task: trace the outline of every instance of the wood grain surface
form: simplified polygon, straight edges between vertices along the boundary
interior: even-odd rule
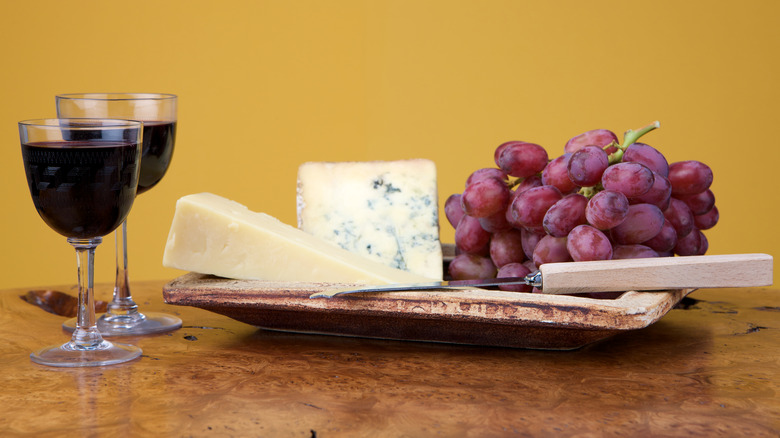
[[[248,437],[462,437],[545,436],[568,437],[609,436],[778,436],[780,432],[780,335],[780,291],[768,289],[697,290],[652,327],[624,333],[575,351],[560,352],[281,333],[263,330],[199,308],[164,305],[161,282],[135,283],[132,291],[143,309],[177,313],[184,321],[183,328],[168,334],[124,339],[143,348],[143,357],[131,363],[101,368],[53,369],[31,363],[29,353],[40,346],[64,342],[68,337],[59,327],[66,318],[45,311],[21,299],[28,289],[5,290],[0,295],[0,436],[87,437],[93,436]],[[110,299],[110,285],[98,285],[98,299]],[[52,289],[74,294],[74,287],[44,287],[36,284],[32,289]]]

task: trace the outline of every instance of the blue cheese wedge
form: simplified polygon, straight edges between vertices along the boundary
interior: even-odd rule
[[[439,237],[438,196],[435,163],[425,159],[358,162],[306,162],[299,167],[297,193],[298,227],[304,231],[349,251],[394,268],[411,272],[426,277],[441,280],[443,273],[441,244]]]
[[[265,214],[251,211],[245,206],[231,200],[209,193],[200,193],[182,197],[177,202],[163,257],[163,265],[172,268],[235,279],[301,282],[357,283],[374,284],[427,282],[431,280],[408,272],[395,269],[342,249]]]

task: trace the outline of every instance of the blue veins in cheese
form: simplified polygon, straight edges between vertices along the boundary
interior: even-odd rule
[[[298,227],[304,231],[352,252],[382,263],[393,268],[404,270],[433,279],[441,279],[443,275],[441,243],[439,237],[438,196],[435,164],[426,158],[394,161],[350,162],[306,162],[299,167],[297,193]]]
[[[231,200],[209,193],[200,193],[182,197],[177,202],[163,257],[163,265],[167,267],[236,279],[300,282],[321,282],[374,284],[426,282],[430,279],[404,271],[395,269],[342,249],[265,214],[251,211],[245,206]]]

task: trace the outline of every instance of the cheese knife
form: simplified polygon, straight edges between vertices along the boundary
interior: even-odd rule
[[[309,298],[331,298],[341,295],[358,293],[438,290],[443,289],[466,289],[517,284],[531,285],[548,294],[568,294],[630,291],[655,291],[673,289],[702,288],[745,287],[770,286],[773,280],[773,257],[766,254],[735,254],[729,255],[686,256],[598,261],[554,263],[543,264],[538,270],[525,277],[497,278],[481,280],[436,281],[427,283],[379,285],[362,288],[347,288],[327,290],[312,294]]]

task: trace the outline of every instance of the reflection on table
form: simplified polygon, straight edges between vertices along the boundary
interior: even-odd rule
[[[57,436],[111,435],[328,437],[337,436],[577,436],[626,434],[636,436],[776,436],[780,431],[780,371],[779,294],[771,289],[698,290],[658,322],[643,330],[623,333],[576,351],[561,352],[365,339],[265,331],[204,310],[163,304],[161,282],[133,283],[135,299],[149,310],[176,313],[185,325],[175,333],[123,339],[144,349],[143,357],[130,363],[102,368],[54,369],[33,364],[28,354],[39,345],[64,341],[68,334],[56,330],[66,317],[49,313],[19,298],[36,287],[0,291],[0,388],[0,433],[4,436],[27,434]],[[98,285],[98,300],[110,300],[111,285]],[[76,295],[73,286],[49,288]]]

